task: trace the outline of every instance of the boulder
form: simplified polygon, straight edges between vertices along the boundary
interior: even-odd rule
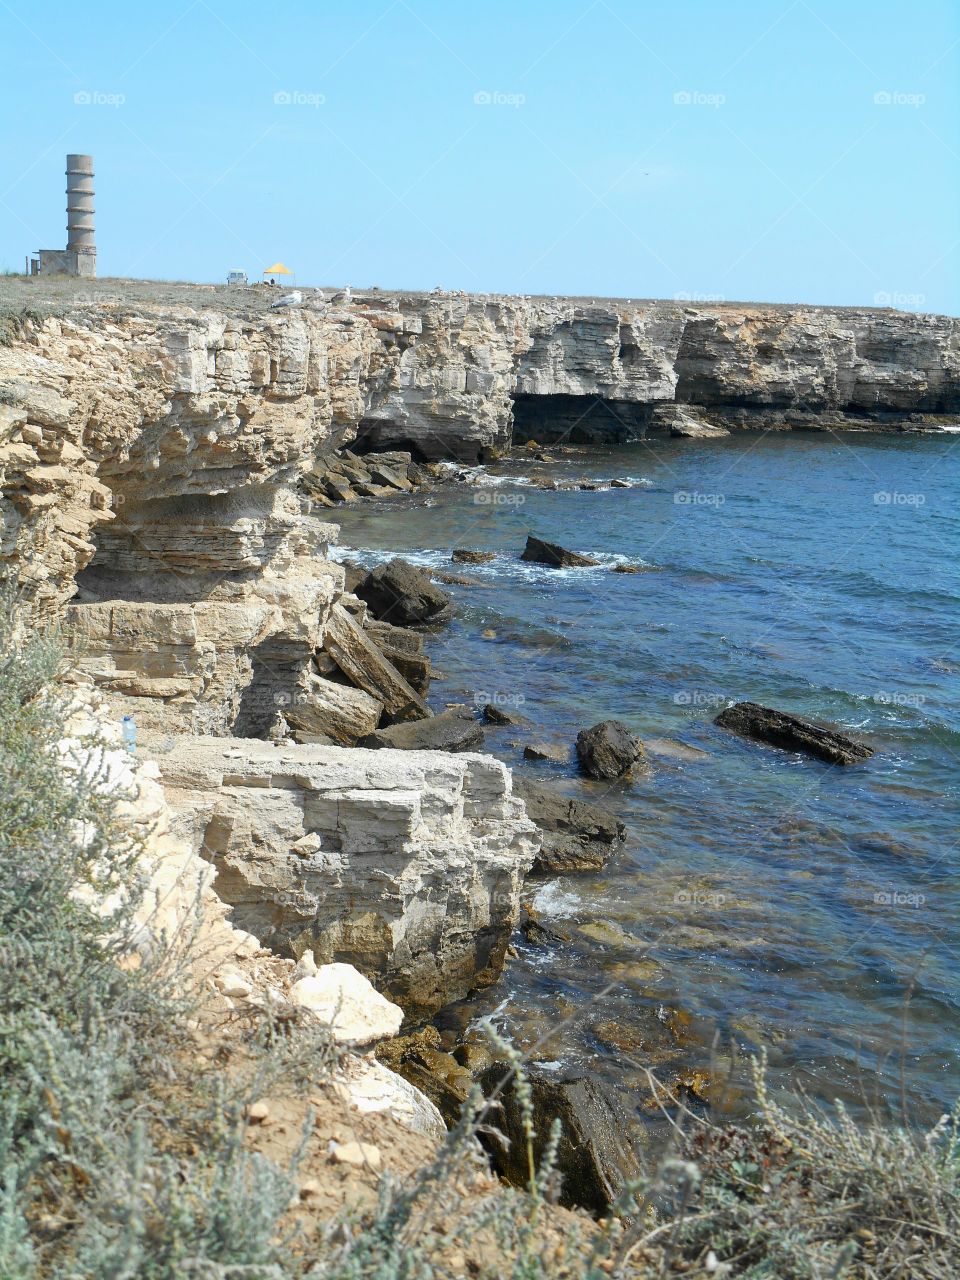
[[[289,993],[292,1003],[311,1012],[322,1022],[329,1025],[336,1043],[352,1047],[365,1046],[396,1035],[403,1021],[403,1011],[377,991],[368,979],[350,964],[334,963],[318,967],[315,974],[303,976],[293,983]]]
[[[340,502],[350,502],[356,500],[356,496],[350,482],[344,475],[332,471],[327,473],[320,478],[320,483],[324,491],[334,500]]]
[[[568,567],[589,567],[598,565],[599,561],[537,538],[532,535],[528,535],[525,549],[521,556],[522,560],[545,564],[555,568]]]
[[[489,562],[495,559],[495,553],[491,552],[457,548],[452,551],[451,560],[455,563],[477,564]]]
[[[410,491],[413,487],[406,474],[395,470],[384,464],[368,458],[368,468],[371,478],[378,484],[400,491]]]
[[[714,723],[743,737],[765,743],[784,750],[801,752],[833,764],[848,765],[858,763],[873,755],[873,749],[834,730],[795,716],[751,702],[742,702],[726,708],[715,717]]]
[[[642,1166],[631,1135],[631,1121],[613,1090],[588,1076],[554,1079],[532,1065],[526,1071],[530,1086],[535,1120],[534,1154],[537,1161],[542,1157],[554,1120],[560,1120],[561,1132],[557,1163],[561,1182],[559,1200],[564,1207],[581,1207],[597,1215],[606,1213],[630,1180],[642,1176]],[[500,1108],[492,1113],[492,1124],[503,1133],[509,1144],[506,1150],[499,1143],[480,1133],[496,1171],[512,1185],[525,1187],[530,1182],[522,1111],[513,1080],[508,1080],[499,1095]],[[510,1073],[506,1066],[498,1063],[486,1070],[480,1078],[484,1092],[488,1097]]]
[[[310,681],[309,690],[290,705],[283,708],[283,714],[297,741],[315,741],[322,736],[344,746],[352,746],[376,729],[383,711],[383,702],[362,690],[317,677]]]
[[[378,566],[356,587],[356,594],[365,601],[376,618],[398,626],[414,626],[437,623],[448,620],[452,615],[452,604],[449,596],[432,582],[427,575],[403,559],[397,558],[386,564]]]
[[[578,733],[576,744],[577,754],[582,770],[590,776],[599,779],[615,779],[628,773],[636,762],[644,757],[641,743],[621,721],[606,720]]]
[[[515,772],[513,780],[514,791],[525,803],[528,816],[544,834],[541,850],[532,868],[532,873],[551,874],[596,870],[604,866],[613,851],[625,838],[626,828],[616,817],[600,807],[565,795]]]
[[[361,745],[366,748],[417,751],[473,752],[483,750],[484,735],[470,708],[455,706],[429,719],[398,724],[375,731],[362,740]]]

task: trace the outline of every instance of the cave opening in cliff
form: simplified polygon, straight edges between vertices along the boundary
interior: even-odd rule
[[[539,443],[609,444],[622,443],[645,436],[651,419],[652,405],[609,399],[593,395],[550,394],[546,395],[520,393],[513,396],[513,442],[520,445],[534,439]]]
[[[422,443],[406,435],[403,424],[391,420],[371,419],[362,419],[358,425],[356,437],[347,447],[359,456],[374,452],[404,451],[409,452],[413,461],[420,463],[425,463],[431,460],[431,456],[424,448]]]

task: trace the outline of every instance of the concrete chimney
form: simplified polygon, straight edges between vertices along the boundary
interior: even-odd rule
[[[96,254],[95,233],[94,176],[93,160],[90,155],[70,154],[66,156],[67,198],[67,251],[78,254],[78,268],[76,274],[87,276],[95,275]]]

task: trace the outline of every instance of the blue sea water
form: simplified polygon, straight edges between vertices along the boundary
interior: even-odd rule
[[[488,749],[508,763],[619,813],[630,833],[625,849],[600,873],[529,883],[529,899],[559,937],[545,947],[521,939],[500,983],[472,1001],[465,1014],[494,1010],[525,1047],[557,1028],[536,1054],[557,1066],[579,1063],[630,1087],[650,1061],[678,1073],[691,1063],[718,1072],[764,1046],[775,1086],[799,1079],[819,1097],[906,1099],[926,1116],[952,1105],[960,1089],[958,1050],[960,964],[960,834],[956,818],[960,752],[960,654],[957,647],[960,436],[768,433],[699,442],[652,440],[535,467],[559,480],[627,478],[632,487],[548,492],[526,483],[532,463],[477,474],[478,484],[337,511],[344,557],[368,564],[394,555],[468,576],[475,585],[451,586],[458,617],[427,642],[438,672],[430,703],[498,702],[527,716],[532,728],[488,729]],[[843,769],[740,740],[711,723],[723,705],[749,699],[836,724],[876,748],[871,760]],[[580,779],[575,765],[523,761],[523,743],[535,739],[572,744],[580,728],[611,716],[625,721],[646,743],[650,769],[612,787]],[[518,560],[528,531],[602,560],[598,568],[559,571]],[[453,546],[493,551],[496,559],[479,566],[450,564]],[[635,575],[611,572],[618,561],[643,566]]]

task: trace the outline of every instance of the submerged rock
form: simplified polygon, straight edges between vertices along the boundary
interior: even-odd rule
[[[552,1079],[534,1065],[527,1070],[532,1096],[536,1130],[533,1146],[538,1163],[548,1140],[553,1122],[559,1120],[562,1127],[557,1164],[561,1182],[559,1202],[566,1207],[580,1206],[595,1214],[604,1214],[623,1191],[628,1181],[641,1175],[641,1166],[630,1132],[637,1132],[613,1090],[588,1076]],[[529,1172],[522,1110],[512,1078],[498,1094],[502,1109],[494,1114],[494,1122],[510,1143],[506,1151],[498,1143],[485,1141],[493,1166],[502,1177],[515,1186],[528,1186]],[[481,1084],[487,1097],[501,1084],[510,1069],[497,1063],[482,1074]]]
[[[356,594],[365,601],[377,619],[402,627],[437,623],[448,620],[453,612],[450,597],[432,582],[425,573],[401,558],[396,558],[387,564],[378,566],[356,587]]]
[[[626,828],[617,818],[599,806],[572,798],[519,774],[513,774],[513,792],[525,802],[527,813],[543,834],[543,844],[532,869],[532,873],[549,874],[595,870],[602,867],[626,835]]]
[[[566,763],[570,757],[570,748],[564,743],[553,743],[540,741],[527,744],[524,748],[523,753],[525,759],[532,760],[548,761],[556,763]]]
[[[590,567],[598,565],[599,561],[537,538],[529,534],[525,548],[521,556],[522,560],[545,564],[555,568],[568,567]]]
[[[495,553],[486,551],[473,550],[458,548],[453,550],[451,560],[455,563],[476,564],[489,562],[495,559]]]
[[[576,742],[577,754],[582,770],[590,776],[599,779],[615,779],[628,773],[636,762],[643,758],[642,744],[621,721],[607,719],[579,733]]]
[[[507,711],[491,703],[486,703],[482,709],[482,717],[485,722],[496,725],[519,725],[527,722],[524,717],[514,712]]]
[[[424,751],[469,752],[482,750],[484,745],[483,730],[476,720],[471,709],[466,707],[454,707],[429,719],[399,724],[375,731],[362,740],[361,746],[376,749],[390,748],[408,751]]]
[[[790,714],[750,702],[741,702],[725,709],[715,717],[714,723],[743,737],[762,742],[785,750],[802,752],[830,763],[849,765],[863,761],[874,754],[873,749],[838,732]]]

